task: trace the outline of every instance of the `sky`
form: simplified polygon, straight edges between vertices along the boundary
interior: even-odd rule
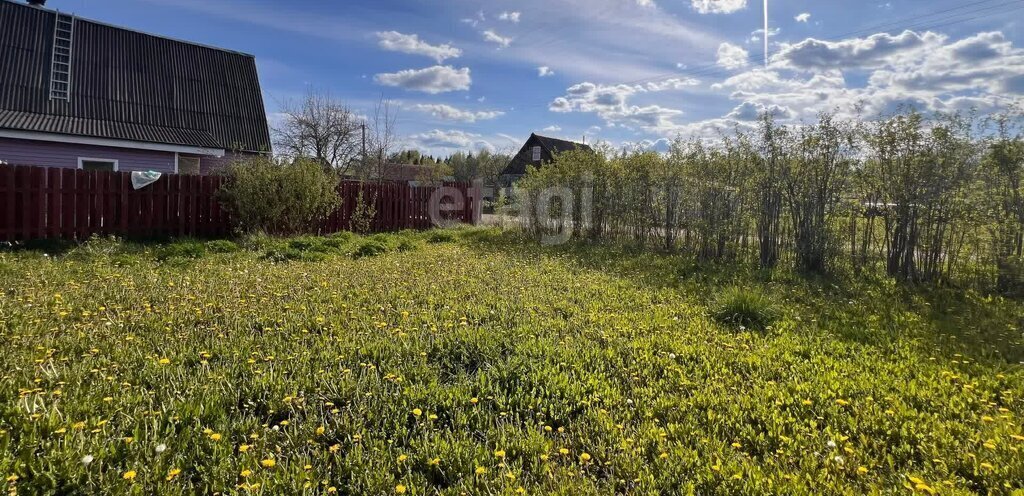
[[[271,126],[280,121],[280,109],[311,89],[329,93],[361,115],[368,115],[381,98],[393,101],[398,111],[397,131],[405,146],[438,156],[464,150],[516,151],[532,132],[567,139],[664,149],[673,137],[708,137],[751,125],[759,113],[770,111],[782,122],[807,122],[824,110],[844,115],[873,117],[909,104],[923,111],[977,110],[985,114],[1022,100],[1024,88],[1024,0],[907,0],[875,1],[769,0],[768,57],[764,57],[764,0],[172,0],[48,0],[47,6],[112,24],[254,54]]]

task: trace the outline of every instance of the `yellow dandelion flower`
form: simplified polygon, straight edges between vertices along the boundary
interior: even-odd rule
[[[267,468],[272,468],[276,466],[276,461],[272,458],[268,458],[260,461],[260,463],[262,467]]]
[[[486,473],[487,471],[487,469],[486,468],[481,466],[477,466],[475,470],[475,473],[478,475],[482,475]]]
[[[408,456],[404,454],[402,454],[397,457],[397,461],[400,463],[406,461],[408,458]]]
[[[316,428],[316,433],[318,436],[322,436],[323,435],[325,431],[325,427],[323,426],[320,426]]]
[[[173,469],[170,469],[167,476],[166,475],[166,480],[169,481],[173,480],[175,478],[182,472],[181,469],[175,468],[171,468]]]
[[[241,471],[240,476],[243,478],[247,478],[251,476],[252,475],[252,471],[248,469],[245,469]]]
[[[581,462],[586,463],[590,461],[591,459],[591,455],[585,452],[579,456]]]
[[[137,476],[137,472],[133,470],[128,470],[130,471],[127,471],[122,474],[122,478],[125,480],[133,481],[136,477]]]
[[[861,475],[867,474],[869,470],[865,467],[861,466],[857,468],[857,473]]]
[[[505,456],[505,451],[503,450],[495,450],[494,452],[494,456],[498,458],[504,458]]]
[[[422,410],[418,408],[414,408],[412,411],[412,414],[417,417],[422,415]]]
[[[209,436],[211,440],[216,441],[218,441],[222,439],[222,435],[218,433],[214,433]]]
[[[402,485],[403,484],[399,484],[395,486],[395,492],[398,494],[405,494],[406,492],[406,486]]]

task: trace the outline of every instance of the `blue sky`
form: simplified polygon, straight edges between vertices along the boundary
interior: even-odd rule
[[[406,144],[434,154],[484,148],[506,151],[519,146],[531,132],[575,139],[662,147],[673,136],[706,136],[748,124],[757,113],[768,109],[792,123],[810,119],[819,111],[834,109],[845,115],[876,115],[907,102],[925,110],[980,109],[985,112],[1004,108],[1024,96],[1023,0],[847,1],[771,0],[769,8],[769,67],[763,60],[763,0],[307,0],[50,0],[47,6],[110,23],[159,34],[247,52],[256,55],[270,121],[283,103],[300,97],[310,87],[328,91],[360,113],[368,113],[382,94],[400,107],[398,129]]]

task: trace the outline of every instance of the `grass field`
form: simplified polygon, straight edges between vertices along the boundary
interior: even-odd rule
[[[224,242],[140,246],[97,241],[59,255],[28,251],[0,253],[0,470],[12,494],[193,494],[197,493],[338,494],[842,493],[893,492],[930,494],[1009,493],[1024,486],[1024,351],[1021,303],[948,290],[914,291],[881,279],[805,280],[784,273],[768,277],[737,268],[699,267],[676,257],[583,247],[541,248],[490,229],[374,237],[244,241],[240,250]],[[766,320],[731,324],[720,304],[724,294],[743,301]]]

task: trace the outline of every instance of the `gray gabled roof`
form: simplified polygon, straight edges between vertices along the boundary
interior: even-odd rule
[[[541,146],[548,156],[556,156],[557,154],[574,150],[579,149],[587,151],[593,151],[591,147],[585,144],[554,138],[542,136],[532,133],[519,152],[512,159],[501,174],[509,176],[520,176],[526,174],[527,168],[533,164],[530,148],[534,146]]]
[[[74,30],[70,97],[68,101],[50,99],[49,84],[56,12],[6,0],[0,0],[0,129],[69,134],[92,137],[247,151],[269,151],[271,146],[263,101],[254,58],[250,55],[157,36],[76,17]]]

